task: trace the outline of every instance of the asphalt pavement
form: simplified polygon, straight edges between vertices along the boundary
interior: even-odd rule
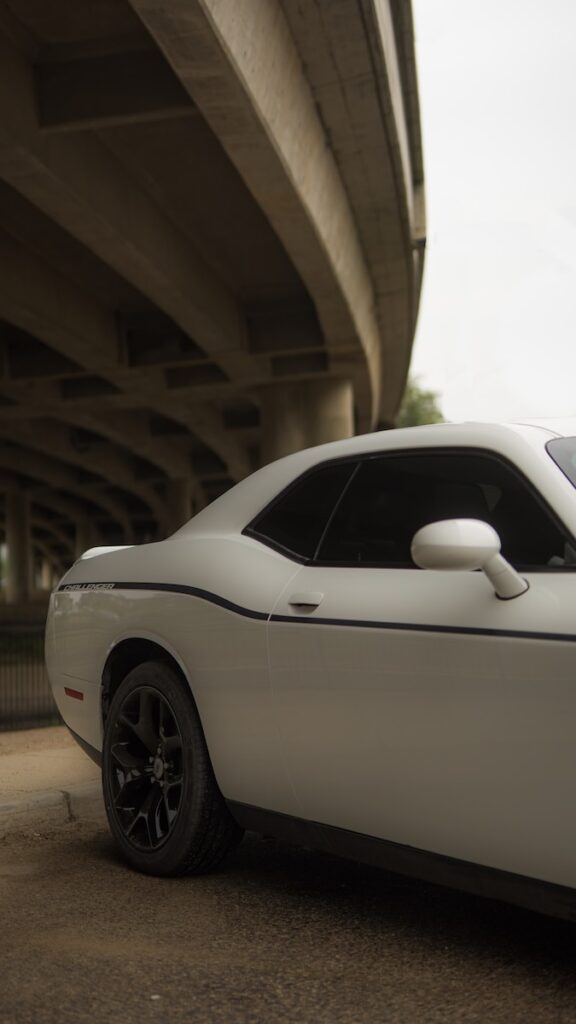
[[[111,1024],[116,1021],[126,1024],[276,1024],[377,1024],[576,1024],[576,933],[574,925],[494,902],[402,878],[368,867],[250,834],[220,872],[199,878],[161,880],[134,873],[119,860],[106,827],[101,804],[85,801],[63,820],[31,814],[4,831],[0,846],[0,1024]],[[59,733],[41,738],[1,739],[0,778],[11,756],[27,754],[25,750],[6,752],[12,742],[26,746],[34,764],[41,751],[64,750]],[[54,791],[73,792],[77,776],[58,775]]]

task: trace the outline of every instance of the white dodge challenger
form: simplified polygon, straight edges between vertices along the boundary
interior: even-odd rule
[[[112,834],[130,865],[158,876],[205,871],[219,863],[247,828],[417,876],[576,919],[576,420],[514,425],[442,425],[376,433],[306,450],[271,464],[237,485],[160,544],[88,551],[67,573],[51,597],[46,634],[47,667],[59,711],[80,745],[101,764],[106,809]]]

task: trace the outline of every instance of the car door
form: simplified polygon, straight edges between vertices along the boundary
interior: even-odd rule
[[[357,464],[312,560],[299,569],[279,598],[268,627],[271,683],[284,752],[302,818],[421,849],[567,884],[576,884],[576,816],[568,815],[576,769],[574,722],[576,718],[576,652],[573,608],[576,576],[564,563],[568,536],[526,481],[494,454],[459,451],[399,454],[365,460]],[[531,587],[520,598],[500,601],[483,572],[421,571],[410,560],[410,537],[425,522],[461,517],[486,519],[502,534],[503,552],[520,566]]]

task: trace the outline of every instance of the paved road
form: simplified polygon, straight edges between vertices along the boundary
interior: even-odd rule
[[[71,824],[53,833],[14,835],[0,843],[0,1021],[4,1024],[105,1024],[172,1024],[274,1024],[278,1022],[422,1024],[477,1022],[484,1024],[562,1024],[576,1021],[576,927],[523,911],[406,880],[373,869],[249,836],[225,872],[197,879],[162,881],[132,873],[119,863],[101,822]]]

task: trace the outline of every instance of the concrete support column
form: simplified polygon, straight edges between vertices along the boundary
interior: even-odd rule
[[[28,496],[24,491],[14,490],[6,492],[6,515],[7,571],[6,601],[9,605],[26,604],[30,600],[32,579],[32,550],[31,543],[29,501]]]
[[[354,427],[353,387],[351,381],[326,379],[320,381],[308,381],[283,385],[274,385],[261,390],[261,434],[262,440],[261,461],[263,465],[301,449],[352,436]]]
[[[75,547],[75,558],[77,559],[88,549],[96,545],[92,524],[86,516],[76,522]]]
[[[54,565],[44,556],[41,561],[40,580],[42,590],[51,591],[54,583]]]
[[[181,527],[192,517],[192,481],[187,478],[169,480],[166,490],[166,506],[167,510],[166,521],[167,536],[169,536]]]

